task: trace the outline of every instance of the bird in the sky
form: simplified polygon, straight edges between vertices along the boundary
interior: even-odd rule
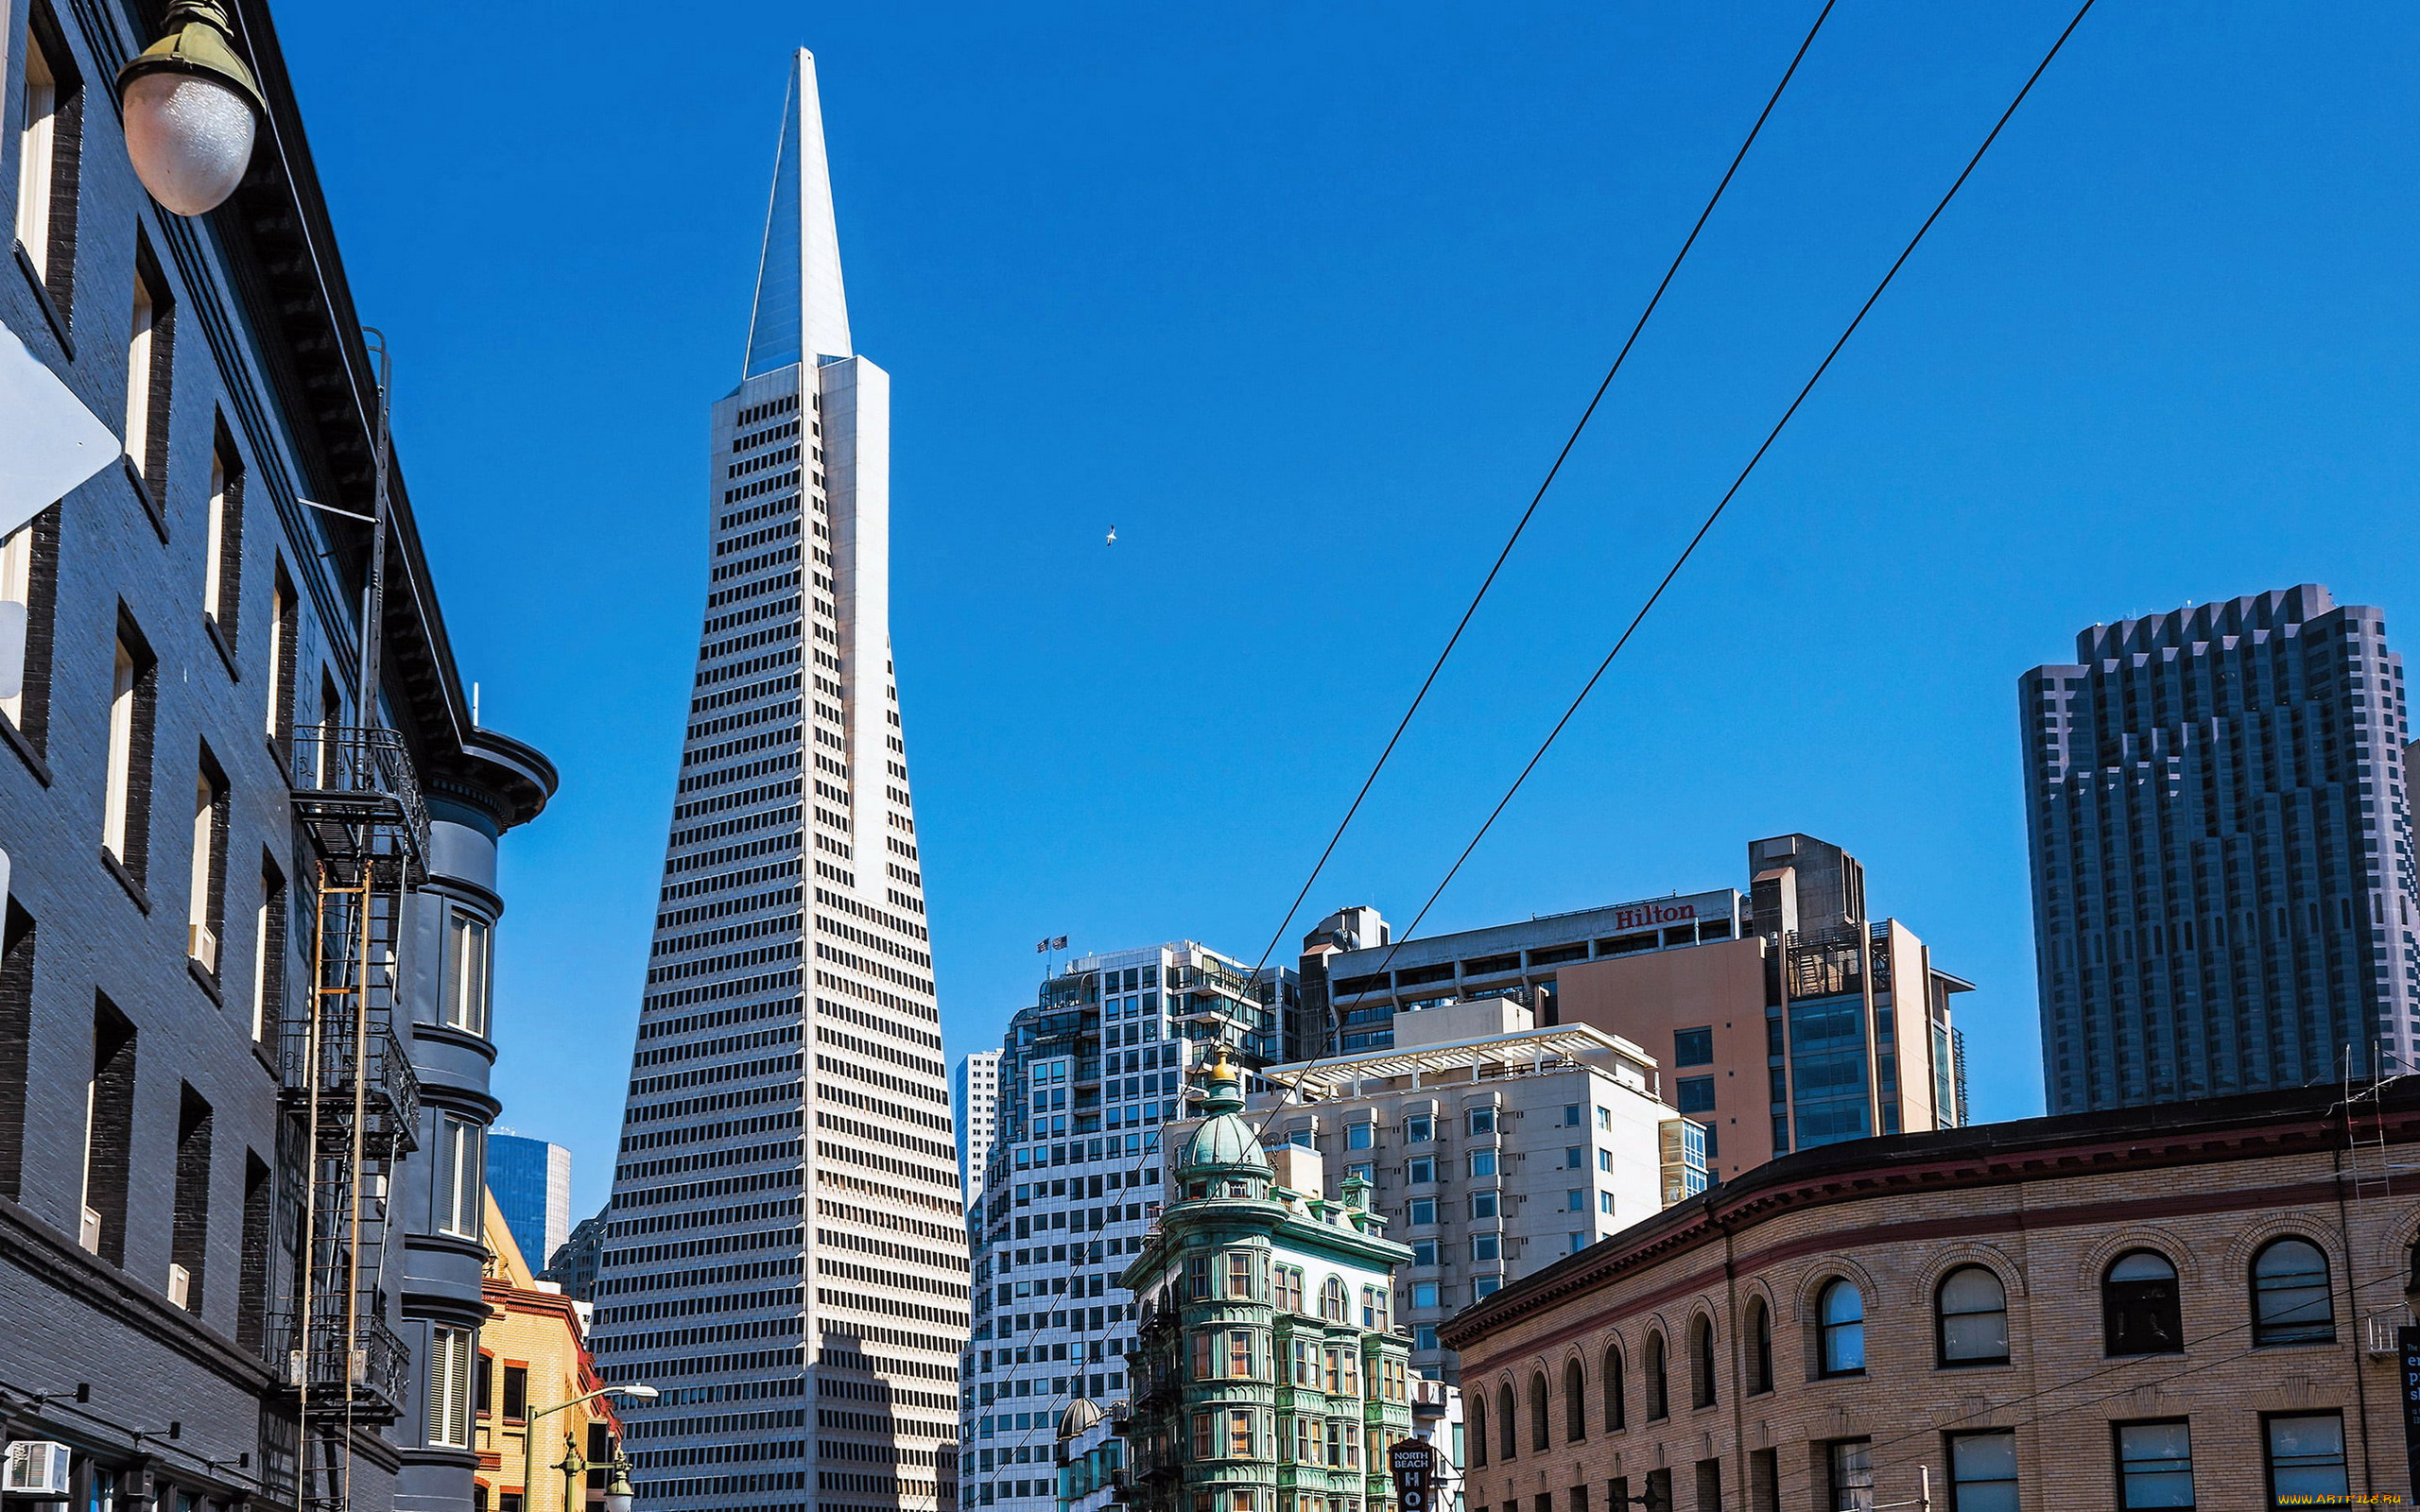
[[[1114,545],[1117,538],[1115,528],[1114,524],[1109,530],[1106,537],[1106,544]]]

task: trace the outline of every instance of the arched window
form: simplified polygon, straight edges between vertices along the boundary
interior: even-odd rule
[[[1665,1340],[1660,1332],[1651,1332],[1647,1339],[1645,1363],[1646,1383],[1646,1416],[1651,1421],[1668,1417],[1668,1365]]]
[[[1818,1308],[1818,1374],[1828,1377],[1864,1373],[1863,1295],[1853,1282],[1843,1279],[1831,1281],[1821,1294]]]
[[[1564,1390],[1566,1440],[1572,1442],[1582,1442],[1586,1436],[1584,1388],[1584,1372],[1579,1360],[1574,1358],[1566,1362],[1564,1372]]]
[[[1489,1464],[1488,1408],[1486,1395],[1483,1390],[1473,1395],[1469,1406],[1472,1459],[1474,1468],[1483,1468]]]
[[[2254,1342],[2258,1345],[2332,1341],[2335,1337],[2328,1267],[2324,1254],[2314,1244],[2301,1238],[2281,1238],[2267,1245],[2256,1255],[2252,1269]]]
[[[1506,1461],[1512,1461],[1516,1455],[1517,1424],[1513,1388],[1508,1383],[1500,1386],[1497,1394],[1499,1459]]]
[[[2010,1357],[2007,1298],[2004,1285],[1995,1272],[1983,1265],[1963,1265],[1950,1272],[1939,1286],[1936,1301],[1938,1361],[1945,1367],[2006,1363]]]
[[[1602,1390],[1604,1425],[1609,1433],[1626,1428],[1626,1413],[1624,1360],[1618,1344],[1608,1346],[1604,1355]]]
[[[1548,1390],[1547,1379],[1543,1371],[1533,1374],[1529,1390],[1529,1400],[1530,1419],[1530,1439],[1533,1452],[1544,1452],[1550,1448]]]
[[[1691,1400],[1694,1409],[1715,1405],[1717,1398],[1717,1382],[1714,1331],[1710,1317],[1701,1314],[1691,1325],[1689,1336]]]
[[[2183,1347],[2178,1280],[2173,1264],[2156,1251],[2145,1249],[2125,1253],[2110,1267],[2101,1283],[2106,1354],[2115,1356],[2180,1352]]]
[[[1346,1285],[1340,1277],[1332,1275],[1323,1281],[1321,1296],[1321,1315],[1325,1320],[1341,1323],[1349,1321],[1349,1300]]]
[[[1773,1379],[1771,1309],[1759,1296],[1751,1299],[1747,1319],[1748,1349],[1748,1391],[1751,1396],[1773,1390]]]

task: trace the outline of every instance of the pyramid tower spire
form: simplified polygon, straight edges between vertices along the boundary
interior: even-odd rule
[[[634,1483],[646,1512],[942,1512],[953,1491],[959,1367],[971,1325],[968,1244],[890,621],[890,377],[849,341],[812,56],[795,55],[743,376],[711,409],[703,619],[596,1289],[593,1341],[606,1380],[660,1384],[662,1399],[630,1405]],[[821,1411],[835,1397],[886,1410]],[[804,1494],[856,1491],[856,1503]]]
[[[766,224],[742,378],[755,377],[790,365],[853,355],[814,57],[802,47],[793,56]]]

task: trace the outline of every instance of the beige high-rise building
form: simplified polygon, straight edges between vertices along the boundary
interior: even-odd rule
[[[701,642],[616,1175],[595,1294],[596,1353],[608,1380],[654,1384],[662,1398],[629,1412],[637,1492],[649,1512],[927,1512],[954,1499],[959,1359],[968,1336],[968,1247],[889,617],[890,377],[854,350],[841,279],[813,60],[801,50],[793,65],[741,382],[712,408],[709,579]]]

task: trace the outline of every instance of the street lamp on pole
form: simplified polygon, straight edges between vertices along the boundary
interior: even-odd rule
[[[608,1386],[528,1414],[525,1423],[525,1463],[522,1483],[525,1512],[535,1512],[535,1447],[538,1422],[542,1418],[603,1397],[619,1396],[639,1401],[655,1400],[660,1394],[656,1388],[640,1383]],[[608,1499],[609,1512],[628,1512],[629,1502],[626,1498],[619,1508],[612,1507],[613,1494],[609,1489]],[[566,1458],[566,1464],[579,1458],[576,1445]],[[567,1504],[563,1512],[575,1512]],[[580,1461],[581,1471],[585,1470],[585,1461]],[[569,1499],[567,1482],[566,1503]]]

